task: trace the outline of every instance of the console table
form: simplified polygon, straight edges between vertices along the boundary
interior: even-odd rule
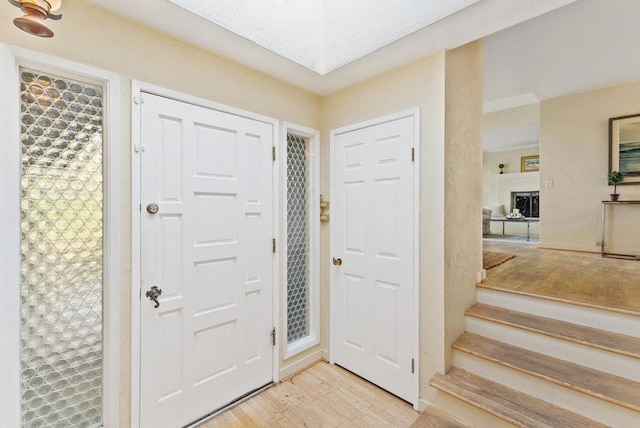
[[[602,230],[601,239],[601,256],[604,257],[622,258],[640,260],[640,255],[623,254],[609,253],[605,252],[606,220],[607,206],[628,205],[640,205],[640,200],[629,200],[627,201],[602,201],[602,222],[601,226]]]
[[[527,223],[527,241],[531,240],[530,239],[530,223],[534,223],[539,222],[539,218],[519,218],[521,219],[516,218],[512,219],[508,218],[491,218],[490,221],[495,222],[502,222],[502,234],[505,235],[505,223]]]

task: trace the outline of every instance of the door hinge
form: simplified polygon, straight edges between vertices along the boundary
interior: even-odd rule
[[[275,255],[276,251],[276,241],[275,237],[272,241],[272,251]]]
[[[415,148],[411,148],[411,161],[413,162],[415,159]]]
[[[275,161],[276,159],[276,147],[274,146],[272,146],[272,160]]]
[[[411,373],[413,374],[415,371],[415,364],[414,359],[411,359]]]
[[[276,344],[276,330],[274,326],[270,334],[270,335],[272,339],[272,345],[275,346]]]

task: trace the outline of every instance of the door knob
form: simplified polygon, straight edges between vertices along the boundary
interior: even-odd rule
[[[154,308],[159,308],[160,304],[157,299],[162,294],[162,290],[160,288],[159,290],[157,286],[152,286],[146,293],[146,297],[155,302],[155,304]]]
[[[155,214],[158,213],[159,209],[159,207],[157,204],[153,203],[149,204],[148,204],[146,208],[147,212],[151,214]]]
[[[342,259],[340,258],[333,257],[333,265],[338,266],[342,265]]]

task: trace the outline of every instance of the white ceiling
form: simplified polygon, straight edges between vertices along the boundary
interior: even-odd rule
[[[486,37],[484,42],[485,52],[484,69],[485,73],[484,88],[485,112],[494,111],[537,102],[554,97],[585,91],[640,79],[640,56],[637,51],[640,44],[640,1],[636,0],[580,0],[562,8]],[[484,150],[493,152],[528,147],[537,144],[539,137],[539,123],[491,130],[483,132]]]
[[[94,3],[242,64],[321,95],[325,95],[370,77],[444,49],[450,49],[486,36],[567,4],[576,0],[393,0],[283,0],[271,9],[260,6],[268,2],[256,0],[242,0],[245,16],[238,20],[234,1],[208,0],[217,5],[228,4],[233,13],[220,19],[245,34],[239,35],[200,16],[212,13],[200,8],[197,15],[173,3],[188,0],[88,0]],[[318,41],[308,35],[299,38],[303,41],[297,46],[297,36],[287,38],[284,33],[272,33],[267,30],[285,22],[298,29],[306,23],[317,33],[318,23],[309,17],[317,13],[324,15],[330,37],[320,40],[321,59],[305,59],[304,52],[318,50]],[[264,47],[260,43],[284,49],[293,60]],[[426,24],[469,3],[469,6],[430,25]],[[197,3],[191,0],[192,6],[206,4],[205,0]],[[304,8],[298,4],[312,2],[311,6]],[[241,29],[245,26],[256,26],[250,31]],[[381,28],[388,18],[390,27]],[[328,72],[323,75],[310,69]],[[260,40],[249,40],[250,36]],[[358,57],[373,49],[371,53]],[[297,64],[296,59],[306,65]],[[435,4],[433,8],[424,5]]]
[[[489,36],[485,38],[485,74],[484,97],[485,103],[525,94],[534,94],[540,100],[640,79],[640,57],[638,53],[640,45],[640,0],[580,0],[574,3],[552,12]]]
[[[413,0],[349,0],[309,0],[303,1],[281,0],[260,1],[252,0],[168,0],[192,13],[239,35],[279,55],[322,75],[334,70],[475,3],[480,0],[417,1]]]
[[[88,0],[104,7],[242,64],[321,95],[325,95],[443,49],[450,49],[484,37],[485,67],[484,95],[485,111],[496,111],[538,102],[545,99],[640,79],[639,31],[640,1],[636,0],[362,0],[183,0]],[[485,149],[492,151],[535,145],[539,135],[539,123],[493,130],[484,133]]]

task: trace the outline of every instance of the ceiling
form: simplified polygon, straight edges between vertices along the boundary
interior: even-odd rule
[[[489,35],[575,1],[571,0],[402,0],[275,0],[269,2],[249,0],[88,0],[94,3],[193,44],[242,64],[321,95],[326,95],[365,79],[408,63],[435,52],[456,47]],[[190,12],[181,6],[190,6],[196,13]],[[313,19],[319,14],[322,19]],[[292,27],[285,31],[284,26]]]
[[[484,37],[484,111],[493,112],[537,103],[545,99],[640,79],[640,33],[637,29],[640,1],[636,0],[437,0],[272,0],[268,2],[252,0],[88,0],[94,3],[227,58],[318,94],[325,95],[443,49],[450,49]],[[535,118],[530,122],[488,130],[483,134],[485,150],[496,151],[536,146],[539,138],[539,120]]]
[[[467,7],[480,0],[450,0],[446,1],[384,0],[308,0],[302,1],[280,0],[261,1],[251,0],[167,0],[186,10],[245,38],[281,56],[322,75],[341,67]]]
[[[546,99],[608,86],[640,79],[639,30],[640,0],[618,0],[614,2],[598,0],[580,0],[552,12],[496,33],[485,38],[484,81],[485,113],[539,102]],[[539,119],[529,123],[485,131],[483,136],[485,151],[499,151],[530,147],[538,144],[539,134]]]

